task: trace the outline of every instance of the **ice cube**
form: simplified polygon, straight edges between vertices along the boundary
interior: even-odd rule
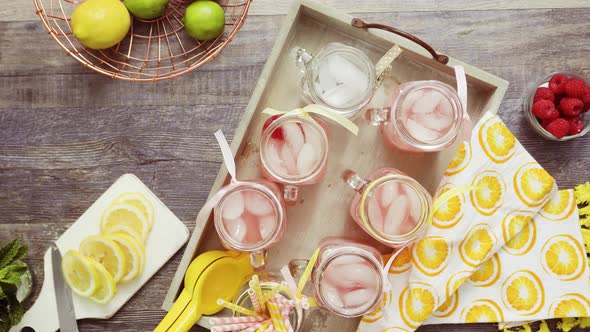
[[[318,132],[315,129],[308,125],[303,125],[302,123],[302,127],[304,135],[305,143],[309,143],[319,151],[323,145],[324,143],[322,138]]]
[[[287,169],[283,165],[283,161],[279,154],[280,149],[279,147],[280,145],[272,139],[267,148],[267,160],[269,164],[269,168],[271,168],[275,172],[284,175],[288,174]]]
[[[351,85],[342,84],[332,89],[328,90],[322,94],[322,99],[324,99],[327,104],[334,107],[343,107],[348,105],[354,100],[358,99],[364,90],[357,89]]]
[[[422,205],[418,193],[414,190],[408,187],[406,191],[410,208],[410,216],[414,221],[415,224],[418,220],[420,220],[422,212]]]
[[[232,219],[224,219],[223,220],[226,230],[231,238],[239,243],[243,243],[245,239],[247,231],[247,227],[245,222],[242,218]]]
[[[368,75],[360,69],[352,62],[340,55],[336,54],[330,56],[326,59],[331,75],[334,77],[338,84],[349,85],[356,85],[361,91],[365,91],[368,87]]]
[[[223,219],[236,219],[241,216],[244,210],[244,200],[241,192],[237,191],[232,193],[224,200],[222,214]]]
[[[343,254],[333,259],[330,264],[341,265],[362,264],[368,263],[367,262],[367,260],[357,255],[347,254]]]
[[[440,92],[433,90],[424,91],[422,97],[417,100],[414,104],[412,108],[412,112],[416,114],[420,114],[429,113],[433,112],[443,98],[444,98]]]
[[[367,306],[375,300],[376,290],[372,289],[361,288],[359,289],[352,290],[343,294],[342,298],[345,307],[350,308],[357,308]]]
[[[331,263],[325,270],[324,275],[335,287],[346,289],[352,289],[362,287],[370,287],[375,286],[378,282],[378,277],[376,272],[370,265],[362,263],[360,264],[335,264]]]
[[[297,162],[294,154],[288,144],[283,144],[283,145],[280,152],[280,157],[283,162],[283,167],[287,170],[286,174],[293,175],[297,174]]]
[[[322,295],[325,301],[330,307],[337,308],[343,308],[344,304],[340,296],[340,293],[337,288],[334,287],[328,284],[325,283],[321,285],[321,289]]]
[[[388,208],[396,197],[400,194],[400,185],[393,181],[387,181],[379,187],[379,192],[378,196],[380,200],[381,206],[384,208]]]
[[[285,139],[286,144],[290,147],[294,154],[297,155],[302,147],[304,143],[304,137],[303,132],[299,124],[290,122],[282,126],[283,132]]]
[[[318,92],[322,93],[333,88],[337,86],[337,82],[335,77],[331,74],[328,63],[324,61],[319,64],[318,76],[316,83],[316,88]]]
[[[454,110],[452,105],[447,98],[443,98],[437,107],[436,111],[442,116],[444,116],[448,117],[452,119],[454,114]]]
[[[265,195],[260,192],[253,190],[249,190],[244,193],[245,203],[245,209],[254,215],[259,216],[263,216],[271,214],[273,211],[273,206],[271,201]]]
[[[407,234],[411,232],[415,227],[417,223],[415,219],[413,219],[409,214],[404,221],[402,223],[399,229],[399,234]]]
[[[269,235],[271,235],[274,230],[277,223],[276,218],[276,216],[272,215],[270,216],[266,216],[259,219],[259,231],[260,235],[263,240],[267,239]]]
[[[383,231],[384,223],[383,217],[382,215],[381,208],[377,200],[373,197],[372,197],[368,199],[368,207],[367,205],[368,217],[370,222],[377,230],[382,231]]]
[[[452,116],[445,116],[437,112],[426,114],[416,114],[414,118],[417,122],[421,124],[425,127],[429,129],[445,133],[451,127],[453,119]]]
[[[309,174],[317,163],[319,159],[319,154],[316,147],[315,147],[309,143],[305,143],[301,149],[298,155],[297,160],[297,174],[303,176]]]
[[[426,142],[429,141],[433,141],[439,138],[440,134],[437,132],[427,128],[418,122],[412,119],[408,119],[406,123],[406,129],[411,136],[420,141]]]
[[[404,221],[409,213],[409,204],[407,196],[403,195],[396,198],[390,206],[386,215],[384,222],[384,233],[392,235],[399,235],[401,226]]]
[[[411,112],[413,108],[415,103],[423,97],[424,93],[422,90],[416,90],[412,92],[411,92],[405,96],[401,106],[401,110],[402,109],[404,114]]]

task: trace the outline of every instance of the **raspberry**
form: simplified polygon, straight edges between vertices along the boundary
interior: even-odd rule
[[[582,111],[584,107],[584,103],[579,99],[566,97],[560,100],[559,109],[561,110],[562,114],[568,117],[574,117],[579,115]]]
[[[586,111],[590,110],[590,87],[588,86],[586,86],[584,92],[585,92],[583,97],[582,100],[584,103],[584,107],[582,112],[586,112]]]
[[[543,87],[539,87],[536,91],[534,98],[534,102],[536,102],[539,100],[549,100],[553,102],[555,99],[555,97],[552,91],[548,88]]]
[[[549,84],[549,88],[555,95],[559,95],[565,93],[565,85],[569,78],[564,74],[556,74],[550,79]]]
[[[537,118],[544,119],[554,119],[558,118],[560,114],[555,108],[555,106],[552,101],[548,100],[540,100],[535,102],[532,108],[532,112]]]
[[[284,138],[283,132],[282,128],[279,127],[272,132],[271,137],[275,139],[283,140]],[[264,131],[276,120],[280,117],[281,117],[281,114],[277,114],[267,119],[263,126],[263,131]]]
[[[584,80],[577,78],[572,78],[565,83],[565,91],[567,95],[567,96],[575,98],[581,99],[584,97],[586,85]]]
[[[570,124],[567,119],[561,118],[559,118],[554,120],[545,126],[544,127],[546,130],[558,139],[562,138],[569,132],[570,128]]]
[[[584,124],[582,120],[578,115],[577,117],[575,117],[567,118],[568,122],[569,122],[570,126],[568,133],[570,135],[574,135],[580,133],[584,128]]]

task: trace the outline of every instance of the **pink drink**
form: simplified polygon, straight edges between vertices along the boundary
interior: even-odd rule
[[[327,166],[328,144],[327,126],[320,120],[309,116],[293,115],[284,115],[269,117],[264,126],[260,146],[261,169],[265,178],[286,185],[285,199],[290,202],[296,200],[297,189],[295,185],[305,185],[320,182],[325,174]]]
[[[454,142],[457,136],[462,119],[462,108],[459,98],[454,89],[447,85],[437,81],[418,81],[401,84],[394,96],[389,122],[384,124],[384,137],[387,144],[392,147],[409,151],[440,151]]]
[[[372,311],[381,301],[383,290],[382,260],[380,254],[374,248],[355,242],[339,239],[329,238],[320,243],[321,250],[319,258],[314,268],[314,294],[321,307],[343,317],[356,317]]]
[[[285,228],[285,212],[279,190],[274,184],[264,181],[242,182],[237,187],[226,194],[215,209],[215,226],[225,246],[237,250],[249,252],[255,252],[260,251],[279,241],[283,237]]]
[[[430,195],[418,182],[395,169],[385,168],[379,170],[366,180],[354,173],[347,179],[348,183],[360,193],[353,199],[350,212],[353,218],[362,228],[379,241],[391,247],[397,247],[418,236],[425,228],[430,209],[431,199]]]

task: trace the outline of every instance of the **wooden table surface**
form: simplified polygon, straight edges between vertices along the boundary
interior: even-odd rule
[[[0,244],[20,236],[30,249],[29,260],[35,275],[34,299],[39,290],[42,277],[42,256],[48,245],[85,211],[114,180],[124,173],[133,173],[140,177],[190,229],[220,166],[221,158],[213,136],[215,130],[222,129],[230,138],[252,93],[291,0],[255,0],[248,19],[240,32],[219,58],[196,71],[170,81],[142,84],[115,81],[86,69],[65,54],[47,34],[34,13],[32,0],[0,0]],[[578,71],[590,78],[590,2],[586,0],[543,1],[539,0],[387,0],[324,0],[327,4],[370,21],[388,23],[420,36],[442,52],[508,80],[510,85],[499,114],[523,145],[556,179],[562,189],[589,180],[590,136],[565,143],[548,142],[536,135],[526,122],[521,107],[527,86],[533,81],[554,70]],[[100,321],[80,321],[80,331],[145,331],[153,329],[164,315],[160,307],[181,256],[180,251],[112,319]],[[418,331],[495,331],[495,324],[425,326]]]

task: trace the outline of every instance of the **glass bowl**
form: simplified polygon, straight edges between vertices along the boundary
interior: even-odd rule
[[[549,80],[556,74],[562,73],[570,77],[580,78],[585,80],[589,84],[590,80],[575,73],[567,72],[554,72],[547,75],[530,86],[526,97],[523,103],[523,110],[530,125],[540,136],[549,140],[556,141],[566,141],[581,137],[588,133],[590,130],[590,111],[580,114],[585,126],[580,133],[573,135],[567,135],[560,139],[557,138],[543,128],[538,119],[533,115],[532,111],[533,101],[537,88],[542,87],[548,87]]]

